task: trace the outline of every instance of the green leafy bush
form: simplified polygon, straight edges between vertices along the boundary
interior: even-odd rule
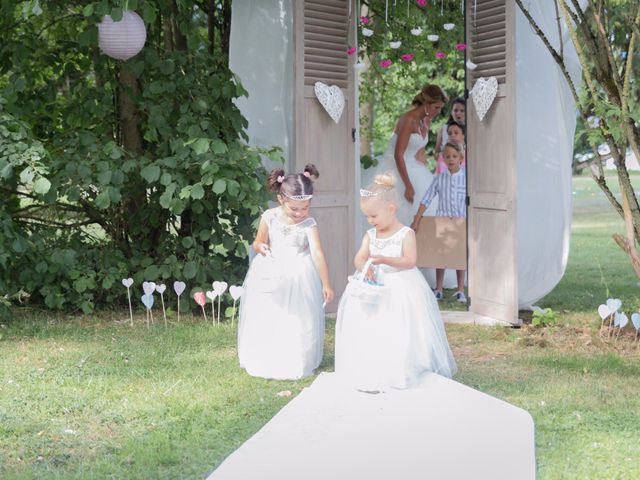
[[[278,149],[262,150],[247,147],[245,130],[247,123],[233,102],[246,93],[223,59],[207,51],[206,16],[194,15],[197,2],[180,2],[178,10],[163,15],[158,1],[136,2],[149,30],[144,50],[128,62],[116,62],[98,52],[96,25],[105,13],[118,14],[119,7],[102,0],[82,7],[56,1],[45,4],[37,15],[32,12],[0,47],[0,230],[0,295],[10,295],[22,288],[31,295],[31,300],[56,309],[80,309],[90,313],[96,306],[126,300],[120,280],[131,275],[138,285],[144,280],[159,282],[180,279],[192,287],[204,288],[214,280],[241,281],[247,266],[248,242],[252,240],[256,220],[269,197],[264,188],[266,176],[260,157],[281,158]],[[0,22],[15,21],[25,14],[22,8],[12,7],[13,18],[3,18]],[[67,11],[76,12],[65,22],[52,21]],[[169,47],[163,37],[173,33],[177,43]]]

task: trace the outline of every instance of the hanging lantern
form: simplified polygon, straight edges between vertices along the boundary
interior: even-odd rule
[[[121,20],[116,22],[111,17],[107,15],[103,17],[102,22],[98,25],[99,33],[99,44],[100,48],[106,55],[119,60],[126,60],[133,57],[141,51],[144,46],[146,38],[146,28],[142,19],[137,13],[128,10],[124,12]]]

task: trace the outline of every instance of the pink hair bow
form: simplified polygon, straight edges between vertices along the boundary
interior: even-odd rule
[[[276,180],[277,180],[278,183],[282,183],[284,181],[285,177],[283,176],[278,176]]]

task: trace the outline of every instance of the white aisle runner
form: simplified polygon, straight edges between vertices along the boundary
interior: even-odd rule
[[[534,425],[529,412],[433,373],[426,388],[368,394],[340,387],[334,374],[321,375],[278,413],[259,431],[226,459],[208,478],[214,480],[354,480],[456,479],[526,480],[535,478]]]

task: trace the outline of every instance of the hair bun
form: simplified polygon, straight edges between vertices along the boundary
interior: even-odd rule
[[[319,173],[315,165],[313,164],[307,164],[304,169],[302,173],[302,175],[303,175],[313,181],[317,180],[319,177]]]
[[[394,187],[396,183],[396,180],[394,176],[391,172],[386,172],[381,174],[376,175],[374,179],[374,183],[388,189],[390,189]]]

